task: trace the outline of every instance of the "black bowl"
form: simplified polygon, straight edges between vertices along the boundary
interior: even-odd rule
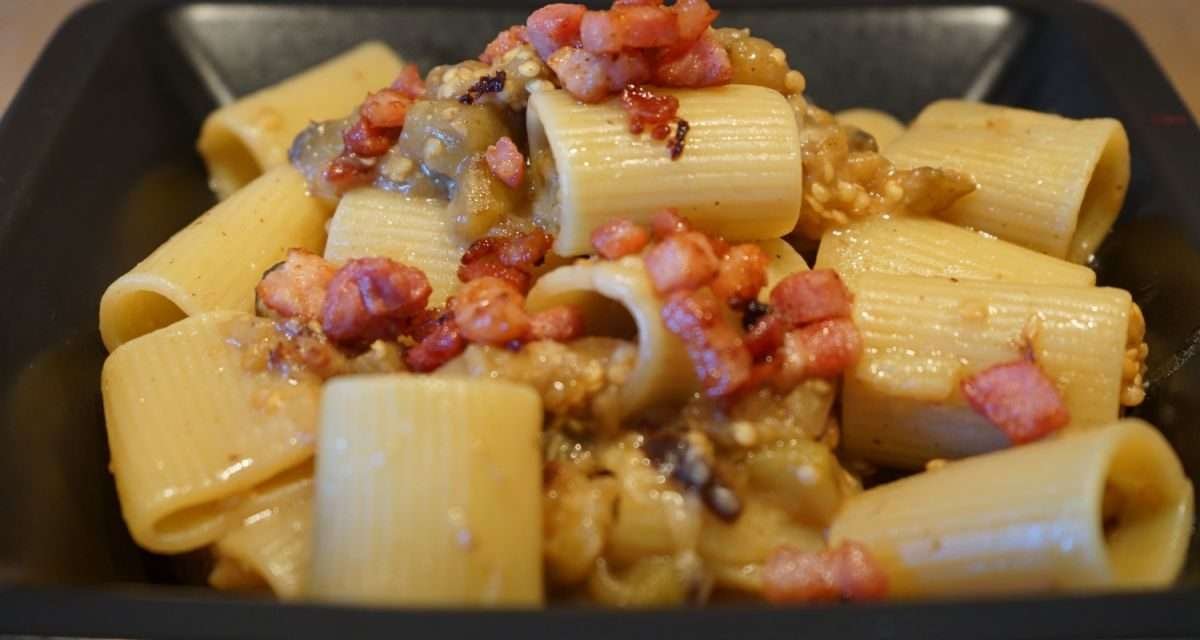
[[[9,303],[0,319],[0,381],[4,392],[0,413],[0,633],[138,637],[326,637],[369,634],[654,637],[662,635],[875,638],[1040,638],[1200,636],[1200,542],[1194,539],[1184,576],[1172,590],[1159,593],[801,608],[736,607],[632,613],[579,609],[505,613],[389,611],[295,605],[234,598],[179,584],[187,566],[138,551],[124,528],[111,482],[98,383],[104,352],[97,333],[97,302],[106,285],[213,203],[193,145],[204,114],[221,103],[289,75],[367,38],[380,38],[423,67],[474,56],[497,30],[522,19],[529,7],[518,3],[457,1],[366,4],[239,5],[140,0],[93,5],[76,14],[58,32],[0,123],[0,287]],[[834,6],[766,1],[723,3],[721,25],[744,25],[786,49],[794,66],[805,71],[814,100],[827,107],[874,106],[909,119],[931,100],[962,95],[1080,117],[1113,116],[1125,122],[1132,143],[1133,179],[1124,214],[1096,260],[1101,282],[1129,289],[1146,313],[1150,349],[1149,399],[1136,413],[1162,428],[1194,479],[1200,469],[1200,362],[1192,357],[1200,348],[1200,131],[1142,44],[1123,23],[1098,9],[1073,3],[963,5],[850,2]]]

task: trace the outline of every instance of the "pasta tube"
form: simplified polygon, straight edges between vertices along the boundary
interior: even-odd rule
[[[285,166],[273,170],[214,207],[169,239],[153,253],[109,286],[100,301],[100,332],[106,347],[111,351],[126,342],[185,317],[215,310],[254,311],[254,287],[265,270],[284,258],[289,248],[297,247],[320,253],[325,239],[324,225],[328,214],[327,206],[305,194],[305,181],[296,170]]]
[[[355,190],[342,197],[330,224],[324,257],[331,262],[340,263],[358,257],[384,256],[421,269],[427,276],[433,289],[431,300],[440,301],[453,293],[460,284],[457,274],[462,251],[454,238],[443,201],[422,199],[377,189],[364,188]]]
[[[904,217],[879,217],[864,220],[849,227],[827,231],[822,239],[816,261],[816,267],[834,269],[844,277],[869,272],[1060,285],[1094,286],[1096,274],[1087,267],[1044,255],[992,237],[933,219]]]
[[[1139,420],[1127,420],[1084,432],[961,461],[869,490],[849,500],[834,522],[830,534],[833,546],[850,539],[867,545],[889,574],[892,593],[898,596],[952,596],[1058,590],[1151,588],[1168,586],[1183,567],[1193,520],[1193,490],[1170,446],[1154,428]]]
[[[316,482],[316,522],[309,593],[315,598],[377,604],[532,606],[542,603],[541,506],[542,463],[539,446],[543,406],[531,388],[506,382],[391,375],[341,377],[328,383],[324,392]]]
[[[810,270],[803,257],[786,241],[780,238],[758,241],[759,246],[764,251],[769,261],[767,267],[767,284],[760,290],[759,301],[766,302],[769,298],[769,294],[776,284],[787,276],[797,272]]]
[[[882,149],[905,132],[905,125],[888,113],[874,109],[860,108],[853,108],[836,113],[834,117],[839,124],[852,126],[866,132],[874,138],[878,147]]]
[[[909,130],[888,146],[886,156],[902,168],[934,166],[960,170],[972,175],[980,187],[975,192],[957,201],[942,217],[951,222],[985,231],[1005,240],[1078,264],[1088,260],[1109,230],[1123,204],[1131,173],[1128,140],[1121,122],[1113,119],[1072,120],[1049,114],[970,102],[946,100],[933,103],[920,114]]]
[[[216,589],[228,591],[253,592],[268,590],[270,588],[263,576],[257,573],[250,567],[223,557],[217,557],[208,576],[208,584]]]
[[[626,114],[615,100],[599,105],[581,104],[564,91],[542,91],[531,95],[527,115],[530,146],[538,187],[534,215],[556,233],[554,252],[566,256],[591,254],[590,235],[595,228],[614,217],[626,217],[643,224],[660,208],[675,207],[698,228],[736,242],[780,237],[793,229],[799,216],[802,186],[799,133],[791,107],[781,94],[763,87],[730,85],[696,90],[663,91],[679,98],[678,115],[690,124],[683,153],[673,160],[662,141],[630,135]]]
[[[290,379],[269,370],[255,370],[245,365],[250,346],[239,338],[271,323],[246,314],[225,311],[197,315],[122,345],[109,356],[103,367],[101,382],[111,461],[123,515],[134,539],[143,547],[161,553],[183,552],[213,542],[270,499],[266,496],[296,481],[291,470],[312,457],[320,386],[314,379]]]
[[[634,368],[620,390],[618,414],[628,416],[646,408],[684,401],[700,388],[683,342],[666,328],[661,319],[661,303],[646,273],[641,257],[628,256],[616,261],[580,261],[573,265],[559,268],[542,277],[527,296],[527,307],[533,312],[564,304],[577,305],[585,314],[585,334],[623,337],[627,330],[622,321],[631,316],[636,326],[638,353]]]
[[[847,280],[855,296],[853,318],[863,337],[863,354],[855,368],[844,375],[842,440],[846,452],[872,461],[907,468],[919,467],[932,458],[954,458],[977,454],[1007,446],[1008,441],[1001,431],[966,406],[959,389],[961,380],[988,367],[1021,358],[1027,347],[1063,396],[1075,428],[1113,422],[1118,415],[1132,303],[1129,293],[1118,289],[1051,286],[872,274],[866,274]]]
[[[220,539],[215,546],[216,563],[209,577],[210,585],[220,589],[238,589],[265,583],[279,598],[288,599],[299,597],[307,576],[311,552],[312,506],[312,485],[310,475],[302,490],[294,490],[272,505],[246,517],[241,525]]]
[[[401,70],[402,62],[388,46],[379,42],[367,42],[336,57],[276,84],[246,96],[211,113],[204,122],[197,145],[208,169],[210,187],[223,200],[264,172],[288,162],[287,154],[294,137],[311,122],[344,117],[355,109],[368,93],[389,85]]]

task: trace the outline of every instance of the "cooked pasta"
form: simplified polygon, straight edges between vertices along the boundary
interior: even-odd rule
[[[630,317],[636,332],[638,353],[635,365],[622,385],[615,412],[625,417],[650,406],[686,400],[699,386],[690,372],[689,360],[683,343],[665,327],[661,318],[662,303],[656,295],[641,259],[630,256],[617,261],[594,262],[582,261],[570,266],[560,268],[541,278],[529,296],[528,304],[534,311],[570,303],[583,311],[585,332],[597,335],[628,335]]]
[[[329,383],[322,397],[321,438],[317,465],[315,528],[309,594],[315,598],[380,603],[447,605],[533,606],[542,602],[540,490],[541,464],[536,446],[542,403],[530,389],[505,382],[421,378],[399,375],[349,377]]]
[[[237,342],[266,322],[238,312],[213,312],[194,316],[120,346],[106,361],[101,379],[112,467],[125,518],[136,541],[148,549],[171,553],[195,549],[214,541],[240,522],[251,492],[274,489],[286,472],[312,458],[319,387],[307,380],[281,377],[266,371],[253,371],[242,367],[250,347]]]
[[[851,539],[866,543],[888,568],[893,593],[899,596],[984,594],[1074,589],[1128,589],[1166,586],[1176,577],[1185,558],[1193,520],[1193,489],[1167,442],[1153,428],[1140,421],[1128,420],[1079,434],[957,462],[867,491],[849,501],[832,526],[831,541]]]
[[[1087,267],[1048,256],[932,218],[870,218],[847,228],[828,231],[822,239],[815,264],[817,268],[834,269],[844,276],[875,272],[902,275],[934,276],[1038,284],[1093,286],[1096,274]]]
[[[556,230],[555,252],[566,256],[590,253],[589,233],[610,218],[623,217],[644,223],[659,208],[674,207],[705,231],[719,233],[731,240],[759,240],[783,236],[796,225],[801,186],[797,127],[790,107],[780,94],[760,87],[732,85],[718,89],[674,93],[679,101],[678,115],[689,123],[687,151],[674,160],[653,140],[631,141],[620,105],[582,105],[566,92],[543,92],[532,96],[528,112],[531,155],[547,186],[536,215],[540,213]]]
[[[1120,417],[1146,397],[1147,324],[1129,291],[1101,286],[1085,261],[1113,224],[1129,177],[1128,145],[1121,124],[953,101],[934,103],[909,127],[871,108],[831,114],[806,96],[807,80],[774,44],[744,29],[717,27],[708,1],[620,2],[606,11],[559,3],[542,7],[486,45],[478,58],[420,71],[373,42],[211,114],[198,143],[221,201],[110,286],[100,302],[104,407],[117,492],[133,540],[153,553],[205,553],[215,589],[365,606],[533,608],[563,602],[627,608],[700,605],[715,600],[802,603],[1168,586],[1179,573],[1191,536],[1193,491],[1170,445],[1148,425]]]
[[[800,254],[787,242],[781,239],[770,239],[756,243],[765,253],[769,261],[766,268],[766,283],[759,295],[760,299],[765,302],[769,292],[776,284],[789,275],[797,272],[809,270],[808,264]]]
[[[383,43],[367,42],[300,74],[241,98],[211,113],[204,123],[196,146],[208,169],[210,186],[221,200],[231,195],[262,173],[288,162],[288,151],[294,137],[311,121],[340,117],[355,107],[366,93],[387,85],[400,72],[402,63],[393,51]]]
[[[268,172],[179,231],[155,251],[108,287],[100,301],[100,331],[106,347],[111,351],[130,340],[188,316],[216,310],[254,311],[254,288],[264,271],[284,258],[288,248],[298,247],[318,252],[325,241],[326,205],[306,195],[303,178],[292,167],[283,166]]]
[[[970,172],[981,188],[957,202],[942,216],[949,221],[996,235],[1000,238],[1057,257],[1080,263],[1088,261],[1108,232],[1122,206],[1129,183],[1130,167],[1128,140],[1121,122],[1111,119],[1074,120],[1026,110],[958,101],[939,101],[926,108],[906,133],[895,140],[886,150],[887,157],[903,167],[933,164]]]
[[[264,584],[278,597],[288,599],[299,597],[307,578],[311,550],[312,522],[312,488],[310,475],[292,491],[278,497],[263,509],[246,516],[240,525],[219,539],[215,545],[216,562],[208,580],[215,588],[233,590],[252,589]]]
[[[435,300],[440,300],[453,293],[459,284],[457,272],[462,251],[450,233],[444,202],[407,196],[375,189],[358,189],[341,199],[330,223],[323,257],[334,263],[341,263],[354,258],[383,256],[420,268],[430,280]]]
[[[1118,418],[1132,308],[1129,293],[1119,289],[1071,287],[870,274],[852,279],[855,296],[855,321],[863,336],[864,353],[853,371],[846,376],[843,397],[843,444],[847,452],[881,463],[913,469],[934,458],[954,458],[982,453],[1007,445],[1008,439],[993,424],[967,406],[959,387],[965,378],[995,365],[1031,357],[1062,394],[1073,426],[1082,428],[1110,422]]]

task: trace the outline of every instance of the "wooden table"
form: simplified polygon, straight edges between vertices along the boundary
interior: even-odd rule
[[[1193,113],[1200,117],[1200,6],[1200,0],[1093,0],[1127,19],[1141,35],[1159,61]],[[87,0],[0,0],[0,113],[5,109],[31,65],[57,25],[72,11],[85,4]]]

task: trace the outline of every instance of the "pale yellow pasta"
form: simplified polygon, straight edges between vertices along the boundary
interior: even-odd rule
[[[1161,588],[1170,585],[1184,564],[1193,520],[1193,490],[1169,444],[1154,428],[1138,420],[1127,420],[1088,431],[957,462],[866,491],[848,502],[830,529],[831,544],[852,540],[865,544],[889,574],[892,596],[953,596],[1040,591]]]
[[[808,265],[800,254],[786,241],[780,238],[776,238],[757,242],[758,246],[763,249],[769,261],[767,268],[767,283],[759,293],[759,300],[765,302],[769,297],[769,293],[780,280],[793,273],[810,270]]]
[[[541,507],[542,463],[539,449],[542,409],[539,397],[528,387],[504,382],[395,375],[341,377],[327,383],[323,397],[316,485],[315,533],[308,595],[320,599],[362,603],[443,606],[534,606],[542,604]]]
[[[314,462],[311,457],[304,462],[274,476],[266,482],[259,485],[243,500],[238,509],[238,517],[242,523],[255,515],[279,507],[279,505],[292,502],[304,495],[311,496],[313,482]]]
[[[353,258],[383,256],[419,268],[426,274],[433,289],[430,299],[439,304],[456,290],[460,283],[456,274],[463,249],[456,241],[448,220],[445,201],[409,197],[402,194],[371,188],[361,188],[346,194],[340,201],[330,224],[324,257],[337,264]]]
[[[720,234],[730,241],[748,241],[779,237],[793,230],[799,215],[802,185],[799,133],[791,107],[779,92],[756,86],[730,85],[703,89],[664,91],[680,99],[678,115],[690,124],[683,154],[673,161],[664,143],[645,135],[636,138],[630,135],[626,113],[615,99],[598,105],[580,103],[564,91],[544,91],[531,95],[527,114],[530,148],[535,170],[543,174],[534,214],[556,227],[555,253],[568,256],[592,253],[590,234],[598,225],[619,216],[644,224],[655,211],[672,206],[701,230]]]
[[[175,234],[135,267],[109,285],[100,302],[100,333],[109,351],[132,339],[188,316],[218,310],[254,312],[254,289],[264,271],[284,258],[289,248],[300,248],[319,253],[323,247],[328,206],[307,195],[303,176],[287,165],[266,173],[228,199],[220,203]]]
[[[868,272],[1046,284],[1090,286],[1095,285],[1095,274],[1090,268],[1048,256],[993,237],[934,219],[906,217],[880,217],[864,220],[848,227],[826,231],[822,239],[815,263],[816,267],[833,269],[845,276]]]
[[[872,136],[881,150],[905,132],[905,125],[888,113],[874,109],[862,108],[853,108],[836,113],[835,118],[839,124],[853,126],[864,131]]]
[[[262,576],[249,567],[223,558],[217,558],[208,576],[208,584],[217,589],[227,591],[250,592],[259,592],[269,590],[270,587]]]
[[[214,566],[209,576],[209,585],[226,590],[269,589],[284,597],[293,597],[306,576],[311,532],[311,513],[314,465],[312,458],[256,488],[238,509],[240,524],[234,527],[213,545]],[[287,534],[282,524],[286,521],[293,527],[304,531],[303,553],[297,555],[295,545],[280,544]],[[305,511],[297,508],[306,503]],[[301,561],[292,564],[293,558]],[[274,516],[286,514],[286,518]]]
[[[631,315],[636,326],[638,353],[634,368],[620,389],[618,412],[624,417],[650,407],[684,401],[700,387],[683,343],[664,326],[661,317],[662,301],[654,290],[640,256],[628,256],[615,261],[582,260],[573,265],[555,269],[541,278],[527,296],[527,306],[533,312],[564,304],[576,304],[585,314],[585,335],[619,335],[627,329],[625,320]]]
[[[907,132],[888,145],[885,155],[902,168],[933,166],[960,170],[972,175],[980,188],[958,201],[942,215],[947,221],[988,232],[1002,239],[1054,256],[1079,263],[1087,261],[1109,230],[1124,201],[1130,174],[1128,139],[1121,123],[1113,119],[1072,120],[1050,114],[970,102],[945,100],[930,105],[918,117]]]
[[[379,42],[367,42],[290,78],[246,96],[211,113],[203,124],[197,146],[208,168],[210,188],[223,200],[262,173],[288,162],[287,154],[294,137],[312,122],[344,117],[352,113],[368,93],[389,85],[401,70],[402,62],[388,46]]]
[[[743,30],[715,30],[737,82],[702,88],[650,87],[679,107],[663,124],[641,126],[619,83],[581,101],[599,74],[638,76],[637,57],[541,56],[527,40],[507,53],[431,68],[423,81],[385,43],[370,41],[241,99],[224,92],[195,142],[218,202],[107,287],[99,303],[100,337],[110,353],[100,374],[111,470],[132,540],[149,552],[202,557],[209,586],[331,606],[536,609],[552,600],[622,607],[693,606],[721,598],[803,604],[838,589],[845,600],[1166,588],[1184,569],[1194,522],[1193,488],[1175,452],[1157,429],[1120,413],[1146,398],[1146,325],[1128,290],[1098,287],[1090,263],[1124,203],[1130,179],[1130,145],[1123,124],[1110,118],[1081,119],[961,100],[931,102],[911,124],[869,107],[830,113],[806,102],[804,77],[776,46]],[[711,242],[720,270],[675,295],[762,283],[755,302],[691,309],[695,327],[678,327],[680,298],[658,293],[645,259],[666,239],[654,219],[666,210]],[[459,271],[471,238],[515,240],[536,231],[552,238],[518,295],[463,300]],[[360,277],[361,292],[326,287],[329,272],[364,259],[389,259],[419,270],[432,286],[427,308],[417,309]],[[598,255],[591,235],[622,219],[653,238],[615,233],[614,244],[639,247],[611,261]],[[813,268],[837,272],[851,294],[781,291]],[[340,190],[327,169],[339,151],[365,179]],[[481,342],[487,324],[531,325],[503,345]],[[675,255],[667,270],[706,275],[703,255]],[[271,289],[295,313],[267,314],[256,285]],[[381,101],[410,81],[430,85],[424,98]],[[295,269],[277,270],[293,249],[315,255]],[[1057,402],[1053,426],[1024,414]],[[763,266],[736,250],[751,243],[767,257]],[[809,212],[836,227],[804,231]],[[704,374],[739,384],[705,391]],[[408,167],[414,188],[389,188]],[[862,556],[843,567],[843,544]],[[1015,370],[1038,379],[999,379]]]
[[[842,436],[844,451],[852,455],[903,468],[915,468],[934,458],[956,458],[985,452],[1008,445],[1001,431],[966,406],[959,389],[961,380],[990,366],[1019,359],[1028,350],[1062,394],[1071,417],[1070,426],[1080,428],[1111,422],[1118,417],[1131,304],[1130,294],[1120,289],[1071,287],[870,274],[847,280],[855,296],[853,319],[863,337],[863,354],[855,367],[844,375]]]
[[[293,491],[266,507],[247,516],[240,525],[217,541],[214,551],[216,563],[209,577],[210,585],[222,589],[238,589],[264,582],[276,596],[286,599],[295,598],[301,594],[307,575],[311,552],[312,511],[313,507],[311,475],[301,490]]]
[[[295,481],[288,471],[312,457],[319,388],[315,381],[288,379],[271,371],[251,371],[243,367],[243,350],[235,343],[239,328],[270,322],[241,313],[222,311],[194,316],[129,342],[116,349],[105,361],[101,381],[112,468],[125,520],[134,539],[145,548],[162,553],[182,552],[209,544],[240,523],[247,509],[259,509],[266,499],[251,494],[277,491]]]

